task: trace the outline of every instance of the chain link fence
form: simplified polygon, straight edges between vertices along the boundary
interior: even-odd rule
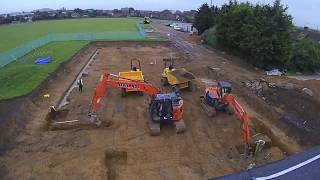
[[[22,57],[28,53],[42,46],[51,42],[62,41],[73,41],[84,40],[88,41],[103,40],[141,40],[145,39],[146,35],[144,30],[141,25],[139,21],[136,21],[136,26],[139,32],[97,32],[75,33],[63,33],[49,34],[45,36],[41,37],[37,39],[21,45],[6,52],[0,53],[0,68]]]

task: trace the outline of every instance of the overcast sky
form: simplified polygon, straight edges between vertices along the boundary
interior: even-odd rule
[[[210,3],[210,0],[0,0],[0,14],[5,13],[23,11],[30,11],[36,9],[45,8],[58,9],[62,7],[69,9],[73,9],[77,7],[85,9],[91,8],[100,9],[112,9],[124,7],[134,7],[135,9],[156,10],[162,10],[166,9],[175,10],[184,10],[197,9],[202,3],[206,2]],[[293,15],[294,21],[298,25],[303,26],[307,25],[316,28],[320,28],[320,15],[319,11],[320,5],[320,0],[282,0],[282,4],[283,3],[289,6],[289,13]],[[251,2],[269,3],[274,0],[248,0]],[[220,5],[229,1],[227,0],[213,0],[214,4]]]

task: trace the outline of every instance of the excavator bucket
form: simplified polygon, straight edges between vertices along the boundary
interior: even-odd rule
[[[56,121],[57,119],[61,119],[65,118],[68,114],[69,110],[66,109],[62,110],[56,110],[54,106],[51,106],[49,109],[48,115],[47,113],[45,120],[46,118],[46,121],[50,122],[52,121]]]

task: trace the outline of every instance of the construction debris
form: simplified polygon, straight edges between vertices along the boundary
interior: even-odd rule
[[[284,82],[279,82],[281,83],[276,83],[275,86],[279,88],[290,90],[297,90],[299,88],[296,84]]]
[[[82,74],[82,77],[87,77],[89,74],[88,69],[85,69]]]
[[[295,84],[286,82],[278,82],[276,83],[272,82],[268,82],[264,79],[257,79],[255,80],[247,80],[249,81],[245,82],[245,86],[252,89],[256,91],[258,95],[261,95],[263,91],[264,91],[270,88],[279,88],[289,90],[299,90],[299,86]],[[302,90],[307,92],[310,94],[312,94],[312,92],[308,91],[306,87],[305,90]]]
[[[312,97],[313,95],[313,91],[307,88],[303,88],[302,91],[303,93],[307,95]]]
[[[272,69],[274,70],[266,71],[266,74],[269,76],[281,76],[283,73],[278,69]]]
[[[275,84],[273,83],[269,83],[265,80],[264,79],[261,79],[257,80],[250,80],[246,82],[245,81],[245,86],[253,90],[257,93],[258,96],[261,96],[263,91],[264,91],[270,88],[275,87]]]
[[[254,168],[256,165],[255,163],[250,163],[248,167],[247,166],[247,170]]]
[[[257,143],[262,141],[264,142],[263,146],[265,147],[263,148],[271,148],[272,146],[272,141],[267,135],[260,133],[253,135],[250,139],[249,144],[252,146],[256,145]]]

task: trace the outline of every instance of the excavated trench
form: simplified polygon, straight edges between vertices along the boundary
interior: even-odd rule
[[[105,162],[107,170],[107,179],[110,180],[116,180],[119,175],[119,166],[122,166],[127,164],[127,152],[125,151],[117,151],[111,150],[113,151],[107,151],[105,154]]]
[[[54,115],[51,113],[49,111],[46,117],[47,126],[46,130],[64,130],[84,127],[87,128],[96,128],[97,126],[88,121],[89,117],[85,121],[76,119],[72,120],[68,119],[69,109],[68,110],[68,105],[70,100],[70,96],[76,89],[77,85],[77,81],[81,78],[83,78],[89,76],[89,73],[91,69],[91,67],[94,62],[98,57],[101,47],[98,47],[92,54],[87,62],[80,71],[72,83],[59,101],[56,107],[57,107],[57,111]],[[108,127],[112,126],[113,122],[111,121],[102,121],[102,126],[104,127]],[[90,111],[88,108],[88,112]],[[54,118],[51,117],[54,116]]]

